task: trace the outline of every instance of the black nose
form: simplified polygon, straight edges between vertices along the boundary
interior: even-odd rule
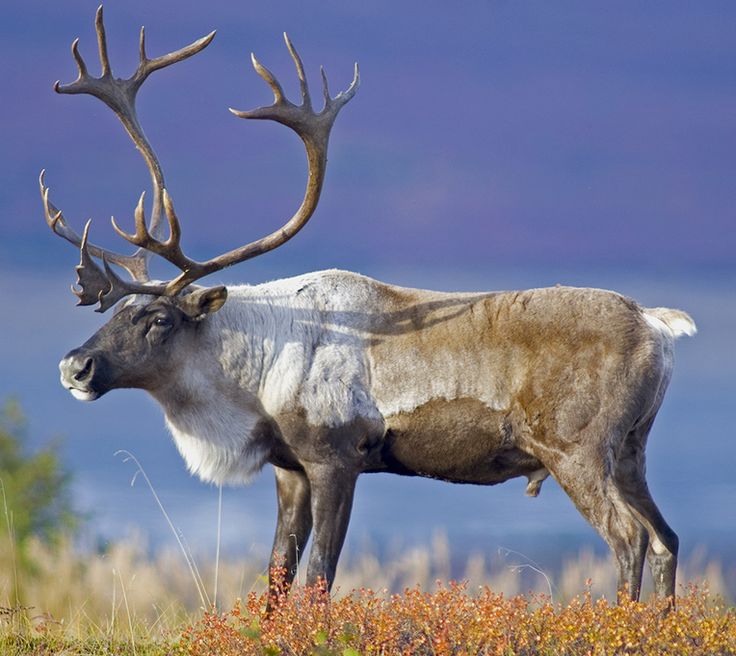
[[[93,366],[93,359],[89,356],[84,363],[82,369],[74,373],[74,379],[80,382],[83,382],[89,378],[92,372]]]
[[[88,354],[77,351],[72,351],[61,361],[59,365],[62,381],[74,381],[75,386],[83,385],[91,380],[94,374],[95,368],[95,359]]]

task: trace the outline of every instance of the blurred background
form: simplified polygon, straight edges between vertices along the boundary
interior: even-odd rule
[[[150,77],[139,94],[139,115],[159,157],[184,230],[184,250],[204,259],[266,234],[289,218],[303,194],[306,169],[301,143],[279,124],[239,121],[226,108],[248,109],[271,102],[271,93],[248,63],[251,50],[278,76],[292,99],[299,89],[281,34],[287,30],[303,58],[315,97],[319,97],[319,64],[327,69],[333,93],[349,85],[354,60],[361,64],[362,87],[334,125],[326,187],[317,214],[298,237],[273,253],[214,276],[208,283],[257,282],[330,267],[350,269],[395,284],[450,290],[508,289],[563,284],[612,288],[648,305],[683,308],[697,320],[699,334],[678,342],[674,378],[650,438],[648,473],[655,500],[681,539],[682,554],[705,553],[719,559],[736,591],[736,488],[732,476],[736,450],[732,420],[736,387],[736,131],[736,5],[728,2],[619,3],[468,1],[456,3],[327,1],[318,3],[213,1],[206,3],[130,0],[104,5],[113,74],[127,78],[136,66],[138,30],[145,23],[149,57],[164,54],[216,29],[217,37],[204,53]],[[69,289],[79,255],[45,226],[36,180],[43,167],[53,201],[78,230],[91,217],[93,240],[116,250],[122,246],[109,227],[110,214],[129,227],[139,194],[150,187],[146,168],[112,113],[94,98],[53,94],[53,81],[71,82],[77,73],[68,47],[76,36],[92,74],[99,70],[94,29],[95,0],[11,0],[0,7],[0,66],[5,91],[0,106],[0,363],[0,398],[17,398],[28,419],[27,440],[30,451],[59,436],[76,506],[88,513],[86,540],[103,545],[138,531],[153,549],[173,543],[173,537],[141,478],[131,487],[135,466],[113,453],[126,448],[140,459],[177,527],[195,551],[214,553],[218,491],[188,476],[153,401],[140,391],[117,391],[92,404],[77,403],[58,383],[57,361],[106,321],[90,308],[76,308]],[[524,479],[491,489],[372,474],[360,480],[348,538],[348,552],[398,553],[443,537],[457,562],[474,552],[505,554],[508,563],[533,561],[549,571],[583,547],[605,553],[605,546],[551,479],[536,500],[524,497]],[[224,491],[223,548],[228,554],[266,559],[275,522],[274,478],[267,468],[249,488]]]

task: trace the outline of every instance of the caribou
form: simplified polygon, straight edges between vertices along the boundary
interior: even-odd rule
[[[148,75],[197,54],[213,40],[214,32],[175,52],[149,59],[141,29],[139,65],[129,80],[112,77],[101,6],[95,20],[102,75],[91,76],[74,40],[71,51],[79,71],[75,82],[54,87],[59,94],[92,94],[112,109],[145,159],[153,184],[151,219],[146,220],[143,194],[134,210],[134,232],[126,233],[113,218],[114,231],[137,249],[128,256],[91,244],[89,221],[80,236],[51,201],[41,172],[40,187],[46,221],[51,230],[81,250],[76,293],[82,306],[98,303],[100,313],[115,307],[112,319],[60,362],[61,382],[77,400],[92,401],[116,388],[145,389],[162,407],[167,427],[189,470],[205,482],[243,485],[268,463],[275,471],[278,513],[270,565],[285,564],[287,588],[294,578],[302,547],[313,532],[306,583],[332,582],[347,529],[357,476],[370,471],[429,477],[451,482],[494,485],[516,477],[527,477],[527,494],[535,497],[550,474],[611,548],[617,564],[619,590],[635,599],[639,596],[644,562],[648,559],[657,595],[674,596],[678,538],[655,505],[645,478],[645,443],[671,377],[675,338],[696,333],[695,323],[684,311],[644,307],[614,291],[560,286],[511,292],[446,293],[388,285],[350,271],[328,270],[262,284],[200,287],[198,279],[282,246],[307,223],[317,206],[325,174],[329,133],[338,114],[359,88],[358,66],[347,90],[332,97],[322,70],[324,107],[314,110],[301,58],[284,35],[300,83],[301,103],[288,101],[277,78],[252,55],[252,65],[274,93],[273,104],[248,111],[230,110],[239,118],[276,121],[294,130],[304,143],[308,162],[306,191],[300,207],[276,232],[203,262],[192,260],[180,248],[181,227],[158,160],[138,121],[135,96]],[[182,272],[169,281],[150,280],[149,263],[154,254],[168,261]]]

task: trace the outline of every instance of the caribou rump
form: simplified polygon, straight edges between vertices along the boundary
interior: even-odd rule
[[[275,468],[278,514],[271,564],[286,563],[286,586],[293,580],[301,548],[313,531],[306,581],[332,583],[348,524],[357,476],[365,472],[386,472],[491,486],[515,477],[528,477],[527,494],[535,496],[550,473],[614,552],[620,590],[637,599],[645,557],[649,561],[658,595],[674,595],[678,540],[653,501],[645,477],[645,445],[672,373],[674,339],[695,333],[695,322],[682,310],[646,308],[613,291],[559,287],[512,292],[446,293],[396,287],[347,271],[323,271],[264,284],[205,288],[192,284],[204,276],[282,245],[302,228],[316,208],[325,173],[328,138],[337,113],[354,95],[359,84],[358,69],[348,90],[332,98],[323,72],[324,109],[314,111],[300,57],[285,36],[300,82],[301,104],[288,101],[277,79],[252,56],[254,68],[274,92],[274,104],[249,111],[230,110],[241,118],[275,120],[295,130],[304,143],[309,167],[305,197],[293,217],[274,233],[202,263],[188,258],[180,248],[181,229],[157,157],[143,133],[134,107],[137,91],[150,73],[192,56],[210,44],[215,32],[180,50],[150,60],[141,29],[139,66],[129,80],[111,76],[101,6],[95,19],[102,76],[91,77],[74,41],[71,49],[80,73],[73,83],[54,86],[58,93],[95,95],[115,112],[144,158],[152,178],[153,196],[150,223],[145,218],[143,195],[135,211],[135,232],[127,234],[112,220],[118,235],[139,248],[130,256],[112,252],[89,243],[89,222],[80,237],[50,200],[42,172],[40,186],[47,223],[54,232],[80,248],[77,296],[81,305],[99,303],[98,312],[117,306],[110,322],[60,362],[61,382],[78,399],[90,401],[115,388],[141,388],[161,404],[170,432],[189,469],[206,482],[244,484],[268,462]],[[169,282],[150,281],[147,264],[154,253],[176,265],[182,272]],[[125,268],[133,279],[123,280],[111,265]]]

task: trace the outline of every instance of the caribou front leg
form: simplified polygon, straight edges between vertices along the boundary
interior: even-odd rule
[[[280,595],[286,594],[297,572],[299,560],[309,537],[312,526],[312,517],[310,505],[310,487],[309,482],[303,472],[274,467],[276,480],[278,511],[277,523],[269,568],[269,592],[268,611],[272,610]],[[282,566],[285,570],[284,575],[273,576],[276,570]]]
[[[328,589],[333,585],[337,563],[347,530],[358,472],[352,469],[333,463],[328,464],[313,464],[305,468],[311,489],[311,510],[314,523],[314,533],[307,572],[307,585],[316,585],[323,579]]]

